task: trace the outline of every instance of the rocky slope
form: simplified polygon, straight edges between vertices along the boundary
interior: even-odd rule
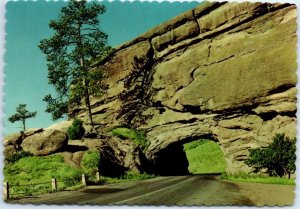
[[[99,130],[107,130],[113,127],[125,125],[141,129],[147,134],[147,138],[151,143],[147,151],[147,156],[154,164],[154,168],[159,173],[168,173],[186,166],[182,156],[182,144],[200,138],[208,138],[216,141],[220,144],[225,156],[228,172],[235,172],[248,169],[243,162],[247,155],[250,148],[267,145],[276,133],[284,133],[291,137],[295,137],[296,131],[296,37],[296,6],[291,4],[207,2],[149,31],[137,38],[119,47],[111,59],[95,65],[95,69],[103,69],[109,74],[105,82],[109,85],[109,89],[103,98],[93,98],[93,116]],[[70,110],[70,117],[77,116],[86,119],[84,106]]]
[[[101,165],[100,174],[104,176],[117,177],[122,176],[127,171],[144,172],[147,167],[148,162],[142,150],[130,140],[125,139],[121,140],[115,137],[108,138],[110,140],[97,138],[92,139],[90,138],[84,138],[80,140],[68,140],[67,137],[66,131],[73,121],[64,121],[45,128],[27,130],[23,134],[21,133],[13,134],[5,137],[4,142],[4,159],[11,159],[17,153],[21,151],[25,151],[30,153],[35,156],[45,156],[53,154],[58,154],[63,156],[65,163],[74,167],[80,168],[82,164],[82,159],[86,151],[99,151],[100,155],[100,160],[99,164]]]

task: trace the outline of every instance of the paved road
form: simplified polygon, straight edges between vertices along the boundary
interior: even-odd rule
[[[140,181],[125,182],[116,184],[97,186],[90,186],[82,190],[69,192],[59,192],[50,194],[42,195],[36,198],[30,198],[13,202],[26,203],[71,204],[94,204],[101,205],[105,204],[124,205],[252,205],[251,201],[240,193],[237,185],[226,181],[218,180],[216,175],[196,175],[192,176],[183,176],[161,177]]]

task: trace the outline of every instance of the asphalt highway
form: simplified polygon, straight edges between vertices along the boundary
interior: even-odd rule
[[[37,197],[28,198],[14,201],[16,203],[28,203],[39,204],[43,203],[50,204],[85,204],[108,205],[190,205],[252,205],[251,201],[240,193],[237,185],[236,184],[218,179],[219,175],[192,175],[190,176],[175,176],[161,177],[139,181],[133,181],[107,185],[89,186],[83,189],[77,191],[61,192],[41,195]]]

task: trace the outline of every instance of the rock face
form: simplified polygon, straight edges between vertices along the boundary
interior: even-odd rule
[[[34,155],[38,156],[42,156],[52,154],[62,150],[67,147],[67,138],[66,133],[63,132],[58,130],[50,129],[48,129],[40,133],[35,134],[24,139],[21,145],[22,149],[25,151],[29,152]]]
[[[104,176],[117,177],[121,176],[127,171],[144,172],[147,168],[147,162],[146,158],[140,148],[134,144],[131,140],[121,139],[113,137],[108,140],[106,139],[96,139],[74,140],[69,141],[68,146],[66,152],[60,153],[64,158],[66,163],[72,166],[80,167],[80,163],[84,153],[84,151],[99,151],[100,155],[100,174]]]
[[[128,140],[121,140],[117,138],[113,138],[103,141],[102,146],[98,149],[100,152],[100,175],[115,177],[123,175],[127,171],[143,172],[146,168],[146,159],[144,155],[139,147],[133,145],[132,141]]]
[[[251,3],[227,3],[207,2],[149,31],[137,38],[119,47],[110,60],[95,65],[95,69],[104,69],[108,74],[108,78],[105,82],[110,88],[102,98],[94,98],[92,102],[93,110],[93,118],[99,130],[104,131],[115,126],[128,125],[142,130],[147,134],[147,138],[151,143],[146,153],[148,159],[153,163],[154,169],[157,173],[169,175],[176,173],[174,167],[186,167],[184,159],[180,159],[183,144],[201,138],[207,138],[218,142],[224,154],[229,172],[245,171],[249,169],[243,162],[247,157],[250,148],[267,145],[276,133],[284,133],[290,137],[296,137],[296,38],[296,6],[288,4]],[[86,113],[83,106],[70,110],[69,115],[86,119]]]

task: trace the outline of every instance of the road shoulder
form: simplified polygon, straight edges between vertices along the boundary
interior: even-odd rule
[[[259,206],[290,206],[294,204],[295,198],[295,185],[288,185],[270,184],[256,183],[234,182],[239,188],[241,193],[252,201],[254,205]]]

